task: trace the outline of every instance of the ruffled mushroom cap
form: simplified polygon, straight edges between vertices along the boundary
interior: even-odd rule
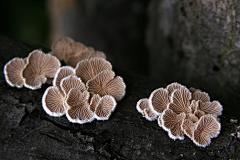
[[[77,64],[75,71],[75,74],[82,79],[83,82],[86,83],[100,73],[105,70],[111,70],[112,68],[112,66],[109,62],[102,58],[94,57],[94,58],[83,60]]]
[[[176,82],[170,84],[165,88],[169,91],[168,92],[170,96],[176,89],[181,89],[186,88],[186,87]]]
[[[95,112],[95,110],[99,103],[101,99],[101,98],[98,94],[94,94],[91,99],[90,104],[90,110],[93,112]]]
[[[199,101],[199,105],[198,109],[204,112],[206,113],[204,114],[214,114],[218,116],[220,116],[222,113],[222,106],[218,101],[208,102],[203,102]]]
[[[64,58],[62,58],[66,61],[69,57],[73,55],[77,55],[83,52],[86,48],[87,47],[83,44],[79,42],[74,42],[74,41],[69,43],[65,46],[64,51],[63,55],[64,53]]]
[[[187,136],[191,139],[192,139],[193,133],[195,128],[195,124],[189,119],[185,119],[182,123],[181,128]]]
[[[5,79],[8,84],[13,87],[22,88],[24,84],[24,81],[22,75],[22,71],[24,68],[26,64],[26,61],[24,59],[20,58],[14,58],[8,62],[4,67],[4,71]]]
[[[209,97],[208,93],[200,91],[194,91],[196,92],[192,93],[192,100],[198,101],[199,100],[203,102],[209,102],[210,101],[210,97]]]
[[[70,75],[66,77],[61,80],[60,84],[61,88],[65,95],[65,96],[68,95],[69,91],[74,88],[78,89],[82,92],[86,90],[85,84],[83,83],[79,77],[72,75]]]
[[[42,100],[42,104],[43,108],[48,115],[56,117],[59,117],[65,114],[66,110],[66,108],[64,106],[64,96],[60,90],[57,86],[50,86],[52,87],[48,87],[43,95]]]
[[[103,97],[105,95],[109,95],[113,96],[116,100],[117,101],[121,100],[124,97],[125,93],[126,86],[123,80],[120,76],[115,77],[115,73],[113,71],[109,70],[104,70],[96,76],[91,80],[88,81],[86,85],[89,92],[94,92],[92,93],[98,94]]]
[[[115,109],[117,104],[115,99],[111,96],[110,95],[106,95],[102,97],[96,108],[94,114],[95,112],[95,116],[97,120],[108,120],[111,114],[114,110]]]
[[[200,102],[193,100],[192,99],[190,106],[191,112],[194,113],[198,108],[198,103]]]
[[[66,113],[66,116],[70,122],[74,123],[78,123],[81,124],[90,122],[94,120],[94,113],[90,110],[90,106],[88,102],[89,96],[89,92],[86,91],[82,92],[78,89],[74,88],[70,90],[66,99],[65,103],[68,109]]]
[[[188,119],[192,121],[194,123],[195,123],[199,120],[197,116],[195,114],[191,113],[186,113],[186,119]]]
[[[198,119],[199,119],[206,114],[204,112],[200,110],[196,110],[194,113],[196,117],[197,115]]]
[[[69,66],[62,66],[64,67],[60,67],[56,73],[56,75],[54,77],[53,81],[53,85],[56,86],[60,87],[60,83],[62,79],[70,75],[74,75],[75,73],[75,72],[74,68],[73,68]]]
[[[170,103],[168,90],[161,88],[154,90],[151,94],[149,100],[149,106],[151,110],[155,112],[155,114],[159,115],[160,114],[166,109],[167,109],[168,104]]]
[[[211,142],[211,138],[217,137],[220,132],[221,126],[219,122],[213,116],[209,115],[206,115],[202,116],[196,125],[196,129],[194,130],[193,137],[193,141],[197,146],[204,147],[208,146]]]
[[[184,88],[180,88],[182,89],[177,89],[173,91],[171,98],[171,104],[170,102],[168,108],[172,110],[176,113],[178,114],[184,112],[186,113],[191,112],[190,103],[191,96],[191,92],[188,89]]]
[[[53,43],[51,47],[51,49],[53,53],[53,55],[57,57],[59,60],[63,60],[64,58],[64,49],[67,44],[71,42],[74,42],[74,40],[68,37],[63,37],[59,39],[54,42]]]
[[[139,113],[141,113],[147,120],[152,121],[156,120],[157,118],[157,114],[154,114],[156,113],[152,111],[149,106],[149,100],[146,98],[142,99],[140,99],[137,103],[136,107]]]
[[[26,64],[24,69],[23,70],[22,75],[24,79],[24,86],[26,87],[34,90],[35,89],[41,88],[42,84],[46,83],[48,77],[49,78],[53,78],[55,75],[58,69],[61,65],[60,61],[54,56],[53,56],[49,54],[44,54],[42,51],[38,50],[34,50],[34,51],[30,53],[27,60],[27,64]]]
[[[175,140],[176,139],[184,140],[184,133],[181,128],[181,125],[186,116],[186,114],[184,112],[179,114],[176,114],[173,110],[169,109],[165,109],[161,117],[162,119],[162,125],[163,129],[164,129],[169,132],[169,137]]]

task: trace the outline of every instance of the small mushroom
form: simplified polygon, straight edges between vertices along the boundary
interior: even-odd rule
[[[222,106],[218,101],[206,102],[199,101],[199,105],[198,109],[204,112],[206,113],[204,114],[214,114],[218,116],[220,116],[222,113]]]
[[[46,83],[48,77],[49,78],[53,78],[55,75],[58,69],[61,65],[60,61],[54,56],[53,56],[49,54],[44,54],[42,51],[38,50],[34,50],[34,51],[30,53],[27,59],[27,64],[26,64],[24,69],[23,70],[22,75],[24,79],[24,86],[33,90],[40,88],[41,88],[42,84]]]
[[[156,120],[157,118],[157,114],[154,114],[156,113],[152,111],[149,106],[149,100],[146,98],[142,99],[140,99],[137,103],[136,107],[139,113],[141,113],[147,120],[152,121]]]
[[[94,94],[91,99],[90,104],[90,110],[93,112],[95,112],[95,110],[101,99],[101,98],[98,94]]]
[[[63,55],[64,53],[64,58],[62,58],[66,61],[70,56],[79,54],[83,52],[86,48],[87,47],[83,44],[79,42],[74,42],[74,41],[69,43],[65,46],[64,51]]]
[[[209,102],[210,101],[210,97],[209,97],[208,93],[200,91],[194,91],[196,92],[192,93],[192,100],[199,101],[197,100],[201,100],[203,102]]]
[[[111,114],[114,110],[115,109],[117,104],[115,99],[111,96],[110,95],[106,95],[102,97],[97,106],[95,109],[95,116],[97,120],[108,120]]]
[[[70,75],[74,75],[75,73],[75,72],[74,68],[73,68],[69,66],[62,66],[64,67],[60,67],[56,73],[53,80],[53,85],[56,86],[60,87],[60,83],[62,79]]]
[[[86,85],[89,92],[92,92],[96,94],[99,94],[100,96],[109,95],[113,96],[116,100],[117,101],[121,100],[124,97],[125,93],[126,86],[123,80],[120,76],[115,77],[115,73],[113,71],[109,70],[104,70],[96,76],[91,80],[88,81]]]
[[[53,55],[57,57],[59,60],[63,60],[65,58],[64,53],[65,46],[71,42],[74,42],[74,40],[68,37],[64,37],[60,38],[54,42],[53,43],[51,47],[51,49],[53,53]]]
[[[86,83],[100,73],[105,70],[111,70],[112,68],[112,67],[111,63],[102,58],[94,57],[94,58],[83,60],[78,63],[75,70],[75,74],[82,79],[83,82]]]
[[[90,106],[88,102],[89,96],[89,92],[86,91],[82,92],[78,89],[74,88],[70,90],[66,99],[65,103],[68,109],[66,113],[66,116],[70,122],[74,123],[78,123],[81,124],[90,122],[94,120],[94,113],[90,110]]]
[[[161,117],[162,124],[163,130],[164,128],[167,132],[168,130],[169,137],[175,140],[176,139],[184,140],[184,133],[181,128],[181,125],[186,116],[186,114],[184,112],[179,114],[176,114],[173,110],[169,109],[165,109]]]
[[[44,110],[48,115],[56,117],[59,117],[65,114],[66,110],[66,108],[64,106],[64,96],[60,90],[59,87],[55,86],[50,86],[52,87],[48,87],[43,95],[42,100],[42,106]]]
[[[72,88],[76,88],[80,90],[82,92],[86,90],[85,84],[83,83],[79,77],[72,75],[70,75],[66,77],[61,80],[60,84],[61,88],[65,95],[66,96]]]
[[[189,119],[185,119],[182,123],[181,128],[187,136],[191,139],[192,139],[193,133],[195,128],[195,124]]]
[[[168,108],[172,110],[176,113],[178,114],[184,112],[186,113],[191,112],[190,103],[191,96],[191,92],[186,88],[179,88],[181,89],[177,89],[173,91],[171,98],[171,104],[170,102]]]
[[[14,58],[8,62],[4,67],[4,71],[5,79],[8,84],[13,87],[22,88],[24,84],[24,81],[22,75],[22,71],[24,68],[26,64],[26,61],[24,59],[20,58]]]
[[[154,90],[151,94],[149,100],[149,106],[151,109],[151,110],[155,112],[155,114],[159,115],[160,114],[166,109],[167,109],[168,104],[170,103],[168,90],[167,90],[163,88],[161,88]]]
[[[196,127],[196,128],[193,133],[193,141],[197,146],[204,147],[208,146],[211,142],[211,138],[217,137],[220,132],[221,126],[219,122],[211,115],[205,115],[200,118],[201,119],[197,122]]]
[[[176,89],[181,89],[186,88],[186,87],[176,82],[170,84],[165,88],[169,91],[168,92],[170,96]]]
[[[147,108],[143,110],[143,116],[149,121],[155,121],[156,120],[158,115],[150,109],[148,108],[147,110]]]

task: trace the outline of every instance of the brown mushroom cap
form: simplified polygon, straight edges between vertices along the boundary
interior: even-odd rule
[[[63,60],[64,58],[64,49],[67,44],[71,42],[74,42],[74,40],[68,37],[63,37],[59,39],[52,43],[51,50],[52,48],[53,55],[57,57],[59,60]]]
[[[102,58],[94,57],[94,58],[83,60],[77,64],[75,71],[75,74],[82,79],[83,82],[86,83],[100,73],[105,70],[111,70],[112,68],[112,66],[109,62]]]
[[[169,95],[170,95],[175,91],[173,90],[180,89],[186,88],[186,87],[176,82],[169,84],[166,88],[168,91]]]
[[[56,86],[60,87],[60,83],[62,79],[70,75],[74,75],[75,73],[75,72],[74,68],[73,68],[69,66],[62,66],[64,67],[60,67],[56,73],[53,80],[53,85]]]
[[[194,123],[195,123],[199,120],[197,116],[195,114],[191,113],[186,113],[186,119],[188,119],[192,121]]]
[[[192,100],[190,105],[191,113],[194,113],[198,108],[198,103],[200,102],[193,100]]]
[[[82,92],[86,90],[85,84],[83,83],[79,77],[72,75],[70,75],[66,77],[61,80],[60,84],[61,88],[65,95],[66,97],[67,95],[72,88],[76,88],[80,90]]]
[[[199,100],[203,102],[209,102],[210,101],[210,97],[209,97],[208,93],[200,91],[195,91],[192,95],[192,100],[194,100],[198,101]]]
[[[217,137],[220,132],[221,126],[219,122],[213,116],[209,115],[205,115],[203,116],[202,116],[196,125],[196,129],[194,130],[193,137],[193,141],[197,146],[204,147],[208,146],[211,142],[211,138],[216,137]]]
[[[200,110],[196,110],[194,113],[196,117],[197,116],[199,120],[204,114],[205,116],[205,113],[204,112]]]
[[[63,55],[64,53],[64,58],[62,58],[66,61],[70,56],[75,55],[76,55],[83,52],[86,48],[87,47],[83,44],[79,42],[74,42],[74,41],[69,43],[65,46],[64,51]]]
[[[115,109],[117,104],[115,99],[111,96],[110,95],[106,95],[102,97],[97,106],[94,113],[95,113],[95,115],[96,119],[101,120],[108,120],[111,114],[114,110]]]
[[[86,85],[89,92],[92,92],[96,94],[99,94],[100,96],[109,95],[113,96],[116,100],[117,101],[121,100],[124,97],[125,93],[126,86],[123,80],[120,76],[115,77],[115,73],[113,71],[109,70],[104,70],[96,76],[91,80],[88,81]]]
[[[209,102],[205,102],[199,101],[199,105],[198,109],[204,112],[206,113],[204,114],[214,114],[218,116],[222,114],[222,105],[217,101]]]
[[[169,137],[175,140],[176,139],[180,139],[180,140],[184,139],[184,133],[181,128],[181,125],[186,116],[184,112],[179,114],[177,114],[173,111],[170,109],[165,109],[161,117],[162,119],[162,126],[167,132],[168,130]]]
[[[143,113],[142,113],[145,118],[150,121],[155,121],[157,119],[158,115],[150,109],[148,108],[149,109],[145,108],[143,111]]]
[[[161,88],[154,90],[151,94],[149,100],[149,106],[155,113],[155,114],[159,115],[160,114],[166,109],[167,109],[168,104],[170,103],[168,90]]]
[[[78,123],[81,124],[90,122],[94,120],[94,113],[90,110],[90,106],[88,102],[89,94],[90,93],[86,91],[82,92],[78,89],[74,88],[72,89],[71,89],[67,96],[66,101],[65,103],[68,109],[66,113],[66,116],[70,122],[74,123]]]
[[[93,55],[93,57],[97,57],[101,58],[106,59],[106,55],[102,52],[100,51],[96,51]]]
[[[94,94],[91,99],[90,104],[90,110],[94,112],[95,112],[95,110],[101,99],[101,98],[98,94]]]
[[[24,68],[26,64],[25,60],[21,58],[14,58],[8,62],[4,67],[4,71],[5,79],[8,84],[13,87],[22,88],[24,84],[24,81],[22,75],[22,71]]]
[[[187,136],[191,139],[192,139],[193,134],[195,126],[193,122],[189,119],[185,119],[182,123],[181,128]]]
[[[171,98],[171,104],[170,102],[168,108],[172,110],[176,113],[178,114],[184,112],[186,113],[191,112],[190,103],[191,96],[191,92],[186,88],[180,88],[182,89],[177,89],[173,91]]]
[[[46,113],[50,115],[50,116],[59,117],[65,114],[66,110],[66,108],[64,106],[64,94],[63,96],[60,90],[57,86],[50,86],[52,87],[48,87],[43,95],[42,100],[42,106]]]
[[[34,90],[35,89],[41,88],[42,84],[46,82],[47,80],[47,78],[53,78],[55,75],[58,69],[61,65],[60,61],[54,56],[53,56],[49,54],[44,54],[42,51],[38,50],[34,50],[34,51],[30,53],[27,60],[27,64],[26,64],[24,69],[23,70],[22,75],[24,79],[24,83],[25,87],[29,88]]]
[[[158,115],[150,109],[149,102],[150,101],[146,98],[142,99],[140,99],[137,103],[136,107],[139,113],[141,113],[147,120],[152,121],[156,120]]]

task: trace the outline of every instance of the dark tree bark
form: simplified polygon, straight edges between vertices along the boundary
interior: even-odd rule
[[[240,157],[240,143],[237,137],[237,124],[229,122],[233,115],[229,114],[225,114],[221,118],[222,129],[220,135],[216,138],[212,139],[211,145],[205,148],[198,147],[188,138],[182,141],[170,139],[165,131],[158,126],[156,121],[152,122],[148,121],[139,114],[135,108],[137,101],[141,98],[148,97],[153,90],[159,87],[164,86],[162,81],[158,82],[129,72],[117,70],[117,74],[122,76],[127,86],[127,90],[126,95],[122,101],[118,102],[117,107],[108,121],[95,121],[84,125],[70,123],[65,116],[58,118],[53,118],[46,114],[42,108],[41,99],[44,91],[49,85],[45,85],[40,89],[32,91],[26,88],[19,89],[10,87],[5,81],[3,73],[0,71],[0,107],[1,111],[0,116],[0,159],[150,159],[230,159],[228,158],[236,159]],[[4,37],[0,37],[0,68],[2,69],[6,62],[15,57],[26,57],[30,51],[36,48]],[[231,108],[231,106],[223,106],[227,107]]]

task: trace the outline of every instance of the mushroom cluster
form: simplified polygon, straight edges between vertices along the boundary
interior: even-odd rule
[[[50,86],[45,92],[42,99],[42,104],[43,108],[49,116],[59,117],[66,114],[66,116],[70,122],[82,124],[84,123],[91,122],[95,119],[100,120],[108,120],[111,114],[115,109],[117,104],[116,101],[120,101],[125,95],[126,86],[123,80],[120,76],[115,76],[115,74],[112,70],[112,66],[110,62],[106,60],[106,56],[101,52],[95,52],[93,48],[88,48],[78,42],[75,42],[69,38],[65,37],[60,39],[53,43],[52,47],[54,56],[55,55],[62,60],[64,60],[67,64],[71,64],[71,66],[64,66],[59,68],[53,80],[53,86]],[[68,59],[72,59],[71,63]],[[87,51],[92,50],[92,53]]]
[[[222,113],[222,105],[217,101],[210,101],[210,98],[208,94],[198,89],[190,88],[190,89],[178,83],[173,83],[164,88],[159,88],[153,91],[148,99],[147,98],[141,99],[137,102],[136,108],[147,120],[151,121],[158,120],[158,125],[168,132],[169,137],[175,140],[177,139],[182,140],[184,139],[184,135],[188,136],[197,146],[204,147],[208,146],[211,142],[211,138],[217,137],[220,132],[221,126],[218,118]]]
[[[52,54],[58,58],[59,60],[63,60],[67,65],[74,67],[78,64],[77,63],[81,61],[81,60],[88,59],[95,57],[100,57],[106,59],[106,55],[103,52],[99,51],[95,51],[94,48],[90,47],[87,47],[83,44],[79,42],[75,42],[72,38],[68,37],[63,37],[59,39],[52,43],[51,50],[52,48]]]
[[[25,58],[14,58],[7,63],[4,67],[4,73],[6,81],[10,86],[14,87],[21,88],[24,86],[28,88],[33,90],[41,88],[42,84],[51,81],[54,76],[61,65],[60,61],[54,56],[50,54],[46,54],[39,50],[34,50]]]

